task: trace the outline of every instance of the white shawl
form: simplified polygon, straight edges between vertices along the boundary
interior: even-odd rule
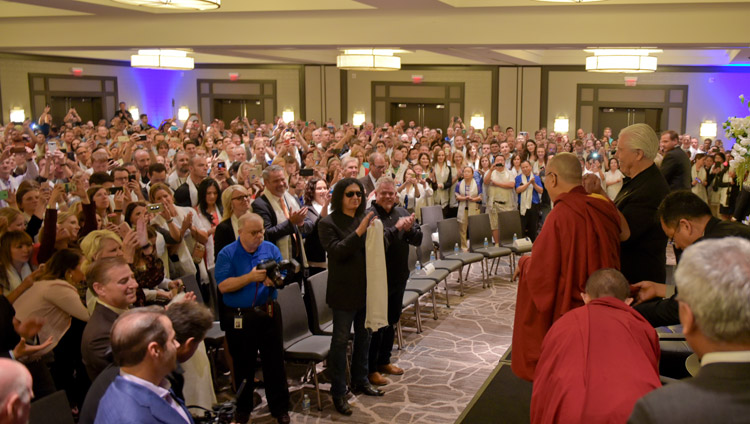
[[[521,194],[520,205],[520,215],[525,216],[526,211],[531,208],[533,197],[532,198],[534,189],[533,185],[529,185]],[[522,185],[528,183],[531,178],[535,178],[533,174],[527,177],[524,173],[520,173]]]
[[[383,223],[378,219],[374,219],[372,226],[368,227],[366,235],[366,273],[367,281],[366,304],[366,316],[365,327],[375,332],[379,329],[388,325],[388,293],[386,267],[384,242],[383,237]]]
[[[478,213],[478,204],[474,201],[465,200],[458,202],[457,220],[462,223],[467,220],[469,215],[474,215]],[[470,185],[468,189],[468,196],[475,197],[478,195],[478,187],[474,178],[471,178]],[[467,195],[466,181],[462,179],[458,185],[460,195]],[[468,216],[466,213],[467,209],[468,206]]]

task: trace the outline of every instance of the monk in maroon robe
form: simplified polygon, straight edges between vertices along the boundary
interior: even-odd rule
[[[647,393],[661,386],[658,369],[660,352],[657,332],[639,313],[629,306],[629,283],[621,273],[613,269],[604,269],[593,273],[587,282],[583,296],[586,306],[569,311],[555,323],[544,338],[534,380],[530,412],[532,423],[626,423],[637,400]]]
[[[586,279],[595,271],[604,268],[620,268],[620,241],[630,237],[626,221],[622,218],[611,200],[598,194],[588,194],[581,185],[581,167],[576,155],[564,153],[554,156],[547,164],[545,186],[554,204],[533,246],[531,256],[522,257],[519,261],[517,272],[519,279],[512,345],[512,370],[520,378],[532,381],[543,338],[553,323],[569,310],[584,305],[580,294],[584,291]]]

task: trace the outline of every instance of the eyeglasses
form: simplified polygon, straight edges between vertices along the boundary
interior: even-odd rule
[[[265,229],[259,229],[261,230],[251,231],[250,230],[250,234],[254,237],[256,236],[263,235],[265,233]]]
[[[355,196],[356,196],[359,198],[363,197],[362,196],[362,192],[360,191],[349,191],[351,192],[346,192],[345,195],[346,197],[351,198]]]
[[[250,195],[244,195],[240,196],[232,198],[232,200],[237,200],[246,201],[250,199]]]

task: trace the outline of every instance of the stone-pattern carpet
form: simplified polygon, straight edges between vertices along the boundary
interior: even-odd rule
[[[511,342],[517,284],[511,283],[509,263],[504,258],[499,267],[499,271],[490,278],[492,286],[482,289],[481,267],[477,263],[472,266],[469,278],[465,285],[465,297],[459,297],[456,272],[449,276],[450,299],[451,309],[445,307],[443,283],[439,284],[437,299],[438,319],[433,321],[431,298],[425,295],[421,300],[423,332],[416,334],[413,308],[402,314],[402,321],[405,347],[399,351],[395,345],[391,362],[407,370],[403,376],[388,376],[391,383],[381,388],[387,393],[382,397],[350,396],[349,401],[354,411],[352,416],[343,416],[334,409],[329,393],[330,384],[320,383],[323,411],[318,411],[313,384],[301,385],[299,377],[304,373],[303,367],[291,366],[288,370],[292,409],[289,414],[293,423],[452,423],[456,420],[495,367]],[[255,423],[274,423],[263,395],[263,402],[254,409],[251,420]],[[311,410],[307,415],[302,412],[303,387],[311,400]],[[325,380],[322,363],[318,368],[320,379]]]

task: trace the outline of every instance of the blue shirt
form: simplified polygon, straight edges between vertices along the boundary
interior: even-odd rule
[[[278,247],[267,241],[263,241],[254,253],[247,252],[238,239],[222,249],[217,258],[215,268],[215,278],[218,285],[228,278],[241,276],[250,272],[259,263],[267,259],[274,259],[277,263],[282,261],[282,256]],[[274,300],[277,295],[276,290],[266,286],[261,282],[253,282],[236,291],[222,294],[223,302],[228,306],[234,308],[249,308],[266,304],[269,298]]]
[[[530,186],[529,189],[532,190],[532,204],[539,204],[541,200],[541,195],[535,190],[533,186]],[[522,185],[523,185],[523,174],[521,174],[516,177],[515,184],[516,189]],[[543,188],[543,184],[540,177],[537,175],[532,174],[538,186]],[[518,204],[521,204],[521,192],[517,196]]]

